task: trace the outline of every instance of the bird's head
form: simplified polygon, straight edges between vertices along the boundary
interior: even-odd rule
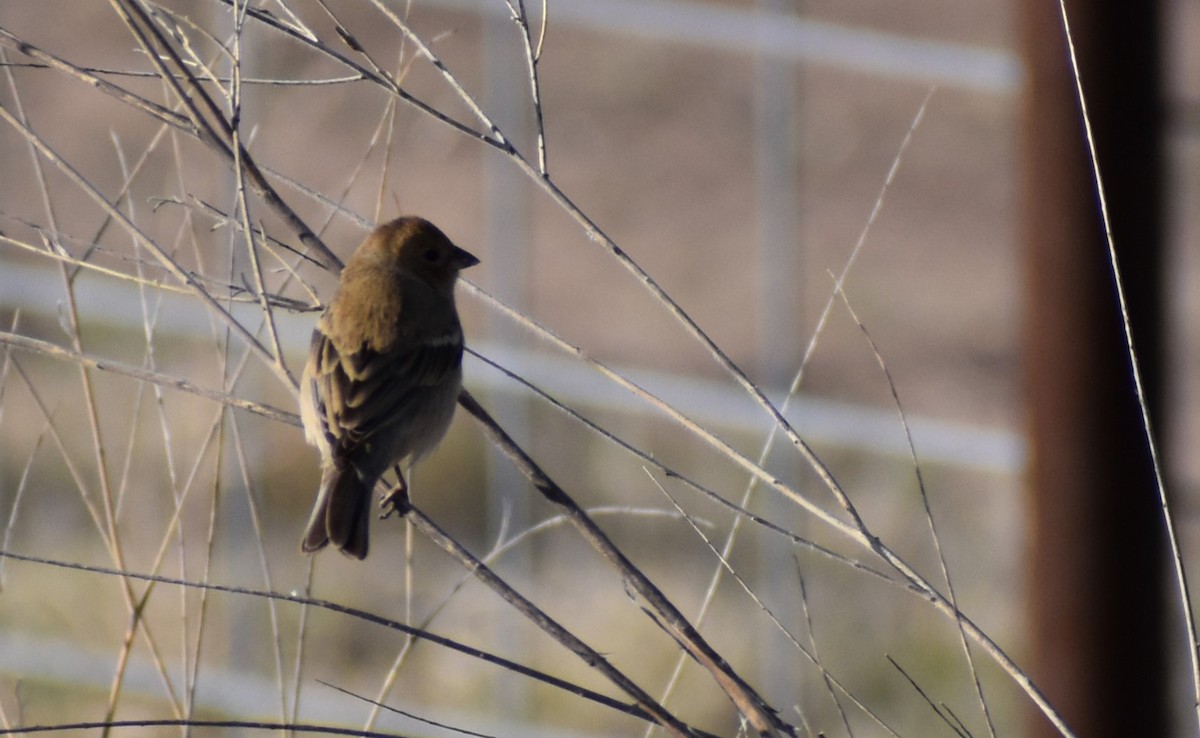
[[[479,263],[479,258],[453,244],[443,232],[427,220],[414,216],[404,216],[378,226],[367,239],[362,248],[373,252],[374,256],[394,265],[398,271],[422,279],[436,288],[452,289],[459,271]]]

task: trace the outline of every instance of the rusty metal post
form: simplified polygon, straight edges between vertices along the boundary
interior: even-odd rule
[[[1026,279],[1024,367],[1032,457],[1029,479],[1031,521],[1030,614],[1032,624],[1030,650],[1034,677],[1079,736],[1167,735],[1168,726],[1163,528],[1124,346],[1099,209],[1058,4],[1053,0],[1020,0],[1021,27],[1028,73],[1023,124],[1023,190]],[[1113,3],[1102,0],[1072,0],[1067,3],[1093,126],[1139,352],[1155,418],[1160,421],[1163,309],[1161,291],[1163,144],[1159,2]],[[1057,735],[1044,721],[1036,718],[1029,735]]]

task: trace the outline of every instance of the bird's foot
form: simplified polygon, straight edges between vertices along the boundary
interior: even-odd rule
[[[380,499],[380,519],[387,519],[394,513],[403,518],[411,507],[407,485],[399,483],[389,489]]]

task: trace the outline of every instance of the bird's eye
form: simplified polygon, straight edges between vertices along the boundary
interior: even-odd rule
[[[440,254],[438,250],[434,248],[427,248],[422,255],[427,262],[435,263],[440,259]]]

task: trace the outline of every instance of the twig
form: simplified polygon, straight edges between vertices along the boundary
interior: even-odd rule
[[[87,69],[73,64],[30,43],[19,38],[0,26],[0,45],[4,45],[25,55],[43,62],[49,67],[65,73],[78,79],[88,85],[123,102],[155,119],[187,133],[209,144],[214,143],[205,139],[199,129],[186,117],[148,100],[104,79]]]
[[[585,539],[617,568],[628,588],[642,597],[660,622],[685,650],[707,669],[721,688],[760,736],[771,736],[779,732],[795,736],[795,728],[786,723],[729,665],[702,637],[666,597],[611,541],[578,504],[533,461],[490,416],[468,391],[462,390],[458,403],[478,421],[492,441],[529,480],[548,501],[560,508]]]
[[[22,735],[39,733],[99,730],[107,731],[114,728],[154,728],[158,727],[207,728],[220,728],[261,731],[281,731],[366,738],[405,738],[403,734],[378,732],[301,723],[229,720],[206,720],[188,719],[107,720],[101,721],[37,725],[8,729],[0,729],[0,735]]]
[[[128,166],[118,132],[114,130],[109,132],[122,174],[121,187],[112,199],[114,206],[119,206],[124,201],[130,212],[131,220],[136,220],[133,216],[133,203],[128,197],[134,182],[144,166],[149,162],[153,153],[170,128],[161,123],[132,169]],[[106,215],[96,230],[81,258],[70,274],[72,284],[83,269],[82,262],[88,262],[92,254],[98,249],[102,237],[112,223],[112,219]]]
[[[37,436],[33,446],[28,455],[12,494],[12,501],[8,510],[8,517],[4,524],[3,535],[0,539],[0,550],[6,549],[12,541],[26,491],[29,487],[29,477],[39,450],[46,437],[49,427],[48,421]],[[0,561],[0,592],[3,592],[6,568]]]
[[[481,581],[540,628],[631,697],[663,728],[679,738],[692,738],[698,734],[656,702],[653,698],[619,670],[612,666],[604,656],[593,649],[527,599],[514,590],[481,561],[445,532],[408,500],[399,501],[398,510],[415,528],[458,561]],[[464,392],[459,401],[469,396]]]
[[[784,625],[770,608],[757,594],[731,564],[727,556],[719,550],[678,502],[648,469],[644,470],[660,493],[664,495],[702,541],[711,554],[718,558],[718,566],[729,573],[740,587],[761,611],[765,614],[780,633],[812,664],[820,671],[827,688],[832,693],[832,687],[836,687],[867,715],[890,734],[897,735],[875,712],[857,698],[829,672],[817,656],[814,637],[809,639],[814,644],[811,651],[798,641],[795,635]],[[841,718],[846,722],[844,711]],[[809,628],[811,633],[811,621],[808,621]],[[841,705],[837,703],[838,709],[842,711]],[[805,613],[807,618],[807,608],[805,604]],[[799,717],[804,721],[802,712]]]
[[[820,654],[815,633],[815,628],[809,603],[806,583],[798,557],[793,557],[797,581],[800,607],[813,656],[822,673],[822,681],[826,691],[840,718],[848,736],[854,736],[846,712],[834,690],[835,683],[820,658]],[[878,718],[876,718],[885,729],[895,736],[895,732]],[[845,689],[838,685],[844,693]]]
[[[418,35],[412,31],[409,25],[396,14],[394,10],[379,0],[368,0],[382,14],[389,19],[434,67],[481,124],[489,130],[492,140],[503,150],[511,152],[515,151],[507,138],[477,103],[473,96],[469,94],[449,69]]]
[[[934,91],[931,87],[918,110],[898,148],[872,208],[837,277],[837,286],[844,282],[863,248],[908,149],[930,103]],[[780,412],[786,414],[802,383],[835,304],[836,288],[826,300],[810,339],[780,407]],[[703,622],[714,599],[724,570],[718,565],[713,572],[697,615],[697,623]],[[777,424],[773,424],[757,458],[757,465],[764,469],[781,430]],[[738,539],[743,517],[738,515],[731,526],[722,547],[722,554],[727,557]],[[759,477],[751,476],[748,480],[740,502],[741,508],[748,508],[760,481]],[[664,692],[664,702],[677,684],[685,662],[682,656],[677,661]]]
[[[239,161],[255,192],[290,227],[304,245],[313,250],[324,265],[335,272],[341,269],[342,262],[284,201],[265,178],[255,162],[240,144],[233,141],[232,127],[213,100],[137,0],[109,0],[165,80],[183,101],[198,134],[202,140],[210,141],[215,149],[232,163]],[[201,101],[208,113],[207,117],[189,94],[189,90]],[[176,74],[172,74],[164,58],[174,64]]]
[[[607,441],[636,457],[642,463],[657,469],[670,479],[676,480],[718,505],[727,509],[740,519],[744,519],[785,538],[794,544],[887,583],[907,588],[911,592],[923,596],[923,591],[867,565],[800,536],[736,503],[664,463],[660,459],[612,433],[550,395],[545,391],[528,380],[468,346],[466,350],[480,360],[530,390],[557,410]]]
[[[316,87],[348,84],[361,81],[361,75],[347,75],[320,79],[295,79],[243,77],[242,85],[285,87]],[[81,66],[77,69],[88,74],[141,79],[158,79],[161,75],[156,72],[114,69],[99,67]],[[0,67],[18,69],[53,70],[53,65],[46,63],[32,63],[0,62]],[[209,81],[221,84],[228,83],[231,78],[215,75]]]
[[[965,732],[946,715],[943,711],[929,696],[919,684],[891,655],[886,655],[886,658],[889,662],[905,679],[909,683],[922,699],[937,716],[961,738],[970,738],[969,734]]]
[[[378,700],[374,700],[365,696],[322,680],[318,680],[319,683],[336,691],[373,706],[374,710],[379,710],[397,714],[418,722],[443,730],[474,738],[497,738],[492,734],[487,734],[469,730],[420,716],[414,713],[390,706]]]
[[[472,139],[503,151],[510,149],[506,141],[478,131],[463,123],[445,114],[406,91],[388,76],[378,74],[310,36],[298,32],[267,13],[249,6],[246,11],[248,16],[284,34],[360,74],[362,80],[375,83],[427,115]],[[217,0],[223,4],[231,5],[234,0]]]
[[[298,383],[284,361],[283,351],[276,326],[274,313],[266,297],[267,292],[250,216],[250,204],[246,192],[246,177],[249,166],[243,157],[245,150],[241,141],[241,43],[244,6],[240,8],[235,1],[234,10],[235,24],[232,60],[233,70],[231,92],[230,135],[234,160],[234,170],[236,178],[237,209],[240,217],[245,244],[260,301],[261,310],[272,344],[276,369],[286,377],[293,387]]]
[[[161,264],[148,262],[143,259],[112,252],[94,244],[87,249],[92,253],[104,253],[116,259],[132,263],[139,271],[137,276],[75,257],[62,250],[50,250],[0,233],[0,242],[24,250],[37,256],[59,261],[73,266],[72,279],[82,270],[88,270],[98,274],[168,293],[189,296],[194,294],[194,288],[163,282],[139,273],[142,268],[149,267],[166,271]],[[257,303],[261,298],[257,295],[244,295],[238,294],[246,291],[244,287],[224,282],[193,272],[192,277],[201,285],[229,293],[225,298],[228,302],[241,303]],[[313,309],[310,304],[274,293],[263,295],[272,307],[299,312]],[[26,223],[60,246],[66,235],[47,231],[32,223]]]
[[[520,31],[524,47],[530,86],[531,105],[534,111],[539,171],[542,176],[549,176],[547,158],[547,153],[538,69],[539,56],[546,29],[546,3],[543,1],[541,33],[536,48],[533,42],[524,0],[516,0],[516,7],[509,5],[512,16]]]
[[[1179,603],[1184,617],[1189,645],[1189,656],[1193,692],[1192,698],[1198,724],[1200,722],[1200,640],[1180,543],[1178,538],[1167,492],[1157,442],[1154,435],[1140,364],[1135,347],[1131,321],[1122,273],[1119,265],[1104,182],[1101,175],[1094,133],[1082,82],[1077,55],[1065,1],[1059,0],[1060,13],[1078,102],[1085,130],[1093,181],[1098,197],[1110,264],[1121,314],[1126,351],[1132,375],[1146,442],[1152,464],[1154,480],[1170,549],[1179,596]]]
[[[864,533],[833,516],[801,497],[807,510],[811,506],[819,516],[837,530],[880,555],[901,574],[909,591],[926,600],[939,612],[952,619],[960,619],[967,633],[1018,685],[1065,736],[1073,735],[1059,714],[1034,682],[998,644],[901,558],[868,531]],[[797,494],[788,485],[742,455],[714,435],[617,372],[587,356],[582,350],[570,344],[514,310],[512,317],[522,324],[566,351],[586,361],[617,383],[661,409],[682,425],[710,444],[768,485],[788,495]],[[804,545],[812,545],[788,532],[744,511],[718,495],[711,498],[719,503],[748,515],[751,519]],[[473,288],[475,292],[485,297],[503,310],[512,310],[477,288]],[[852,562],[856,568],[878,575],[868,567]],[[650,463],[659,466],[657,461],[650,459]],[[703,487],[692,485],[703,493]]]
[[[100,427],[99,411],[92,377],[86,366],[78,365],[80,382],[96,466],[96,474],[103,517],[98,532],[108,545],[109,554],[118,568],[126,568],[107,456],[107,450]],[[141,618],[148,591],[138,601],[130,581],[121,579],[121,592],[131,619],[125,642],[118,656],[118,666],[114,675],[105,719],[112,719],[124,675],[124,668],[133,640],[140,631],[148,647],[158,673],[166,689],[168,701],[176,716],[181,716],[180,705],[174,687],[161,656],[161,652],[150,626]],[[66,329],[75,351],[82,352],[83,348],[75,286],[66,263],[58,262],[66,300]],[[38,155],[38,137],[26,137],[38,186],[49,223],[54,230],[59,230],[54,204],[46,180],[42,160]],[[17,126],[28,130],[28,121],[25,115],[21,96],[12,79],[10,70],[4,70],[13,94],[14,117],[5,110],[1,111]]]
[[[479,133],[445,116],[439,114],[431,109],[427,109],[426,111],[460,131],[501,150],[510,155],[519,168],[539,181],[547,193],[560,205],[583,225],[585,231],[599,241],[603,247],[615,256],[633,272],[638,279],[651,288],[651,292],[656,294],[656,298],[661,290],[640,267],[634,263],[610,240],[599,231],[596,227],[557,187],[544,176],[545,172],[544,162],[539,166],[533,166],[526,161],[514,150],[508,145],[507,140],[500,136],[498,130],[494,136]],[[827,486],[832,484],[831,488],[843,502],[843,508],[850,511],[851,516],[855,518],[854,526],[847,525],[832,515],[823,518],[841,532],[848,534],[851,538],[871,550],[882,556],[887,560],[910,581],[910,586],[915,587],[923,591],[927,589],[936,606],[943,612],[947,612],[957,619],[962,615],[952,601],[942,598],[933,587],[929,585],[888,548],[875,538],[853,511],[853,506],[847,507],[850,501],[836,485],[829,475],[826,480]],[[286,24],[265,13],[250,9],[249,16],[261,22],[266,23],[305,42],[324,53],[353,68],[362,69],[361,65],[356,65],[344,56],[332,54],[330,50],[315,41],[315,36],[305,28]],[[363,79],[382,86],[401,98],[420,107],[421,103],[404,92],[394,80],[367,70],[363,70]],[[160,67],[159,75],[167,84],[174,80],[177,86],[192,85],[196,90],[200,90],[206,82],[190,74],[185,75],[172,70],[164,65]],[[761,469],[761,464],[755,465],[747,460],[749,464],[758,468],[752,472],[757,478],[769,481],[771,485],[811,511],[821,509],[812,503],[805,504],[799,494],[777,480],[769,480],[766,472]],[[739,383],[745,380],[744,386],[752,394],[756,394],[770,410],[770,404],[757,388],[756,389],[742,373]],[[740,373],[739,369],[722,354],[718,353],[718,361],[729,370]],[[789,428],[789,436],[807,457],[810,452]],[[154,45],[150,44],[145,47],[152,59],[158,60]],[[699,332],[694,334],[702,341],[716,349],[708,337]],[[135,9],[142,6],[133,0],[125,0],[124,5]],[[113,92],[120,89],[114,87],[105,91],[114,94],[129,96],[128,91]],[[814,462],[815,454],[810,459],[810,463],[817,463],[816,467],[819,473],[828,472],[818,462]],[[462,94],[462,90],[447,72],[447,78],[454,87]],[[1016,668],[1005,656],[1001,661],[1002,666]],[[192,123],[183,116],[183,124],[179,125],[179,130],[186,130],[184,125]],[[685,314],[679,319],[684,320],[684,325],[688,326],[690,321]],[[782,414],[775,410],[776,420],[782,420]],[[727,454],[733,450],[725,446],[721,451]],[[130,104],[141,104],[141,100],[130,100]],[[25,46],[13,47],[27,53]],[[733,456],[729,456],[741,465],[742,461]],[[995,651],[989,650],[995,657],[998,646]],[[1027,683],[1027,677],[1022,683],[1024,687]],[[237,9],[236,0],[233,0],[235,9]],[[1047,709],[1049,705],[1043,705],[1043,710]],[[191,135],[200,135],[197,131]],[[430,58],[437,65],[437,60]],[[795,498],[789,493],[796,493]],[[153,24],[150,22],[149,26],[153,29]],[[90,85],[95,83],[86,80]],[[169,59],[168,63],[176,63]],[[716,440],[710,433],[709,437]],[[1194,636],[1193,644],[1197,643]],[[1176,566],[1182,566],[1178,561]],[[682,315],[682,308],[678,311]],[[1034,695],[1036,702],[1038,695]],[[1186,596],[1186,583],[1184,587]],[[213,141],[219,141],[219,137]],[[674,303],[666,303],[670,306]],[[1195,661],[1195,653],[1192,657]],[[444,66],[439,68],[444,70]],[[676,308],[668,307],[673,310]]]
[[[107,359],[79,353],[48,342],[13,333],[0,331],[0,343],[62,360],[73,361],[86,367],[114,373],[190,393],[232,407],[256,414],[266,418],[299,427],[300,423],[298,415],[271,406],[240,398],[215,390],[199,386],[185,379],[127,365]]]
[[[212,297],[191,273],[186,271],[157,244],[110,202],[72,166],[64,160],[35,133],[15,118],[4,106],[0,104],[0,116],[30,141],[44,158],[51,162],[118,222],[141,244],[151,251],[175,277],[192,288],[194,294],[221,318],[274,369],[275,361],[270,352]],[[286,375],[280,375],[281,379],[294,389]]]
[[[239,419],[235,416],[230,418],[229,426],[237,462],[237,468],[241,478],[241,486],[244,491],[253,529],[255,533],[254,540],[263,586],[268,590],[273,590],[274,584],[270,563],[266,549],[266,534],[259,502],[256,496],[252,462],[248,459]],[[268,611],[270,623],[272,657],[278,691],[280,717],[287,720],[288,706],[283,656],[282,629],[276,600],[269,601]]]
[[[323,609],[415,637],[533,679],[595,703],[643,720],[654,720],[653,716],[640,706],[628,704],[589,689],[491,653],[410,625],[332,601],[277,592],[205,582],[76,563],[0,550],[0,558],[73,570],[195,589],[256,597]],[[714,738],[709,734],[699,730],[688,734],[704,738]]]
[[[933,515],[922,468],[917,456],[910,426],[904,411],[894,379],[876,343],[854,309],[841,283],[836,290],[852,320],[858,327],[869,347],[885,379],[905,437],[924,513],[947,592],[947,596],[956,613],[960,612],[957,597],[938,530]],[[957,635],[971,675],[977,700],[980,706],[990,736],[996,736],[995,727],[975,661],[960,619],[956,614],[955,621]]]

